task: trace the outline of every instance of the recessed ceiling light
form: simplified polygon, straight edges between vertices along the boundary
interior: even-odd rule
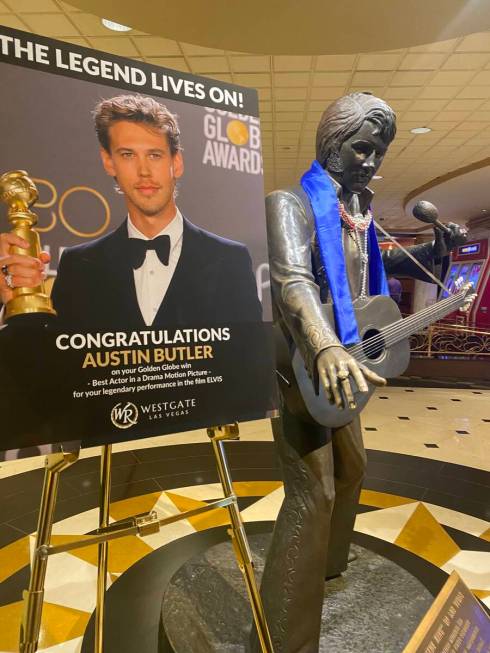
[[[379,175],[375,175],[371,178],[374,180],[382,180],[383,178],[384,177]]]
[[[416,134],[423,134],[428,133],[432,131],[432,129],[427,127],[418,127],[410,130],[411,133]]]
[[[488,212],[487,209],[482,209],[481,212],[483,213],[487,213]]]
[[[112,31],[123,32],[131,31],[133,29],[132,28],[103,18],[101,21],[104,26]]]

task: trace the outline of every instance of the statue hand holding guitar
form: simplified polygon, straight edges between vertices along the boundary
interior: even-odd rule
[[[462,279],[456,287],[457,292],[446,299],[403,319],[395,302],[389,297],[381,295],[356,300],[353,304],[361,342],[346,348],[340,344],[331,346],[320,353],[316,362],[320,384],[317,394],[299,351],[294,352],[292,363],[294,376],[286,393],[296,384],[300,390],[308,415],[320,424],[336,427],[348,424],[367,403],[376,386],[386,385],[386,378],[398,376],[407,368],[410,356],[409,343],[410,336],[456,310],[468,310],[475,297],[471,283],[462,284]],[[415,205],[413,213],[417,219],[433,224],[436,230],[436,245],[444,256],[453,248],[466,242],[467,236],[466,230],[452,224],[446,226],[440,222],[437,208],[428,202],[422,201]],[[325,304],[325,314],[331,324],[335,323],[332,305]],[[284,368],[280,371],[284,378],[289,378]]]

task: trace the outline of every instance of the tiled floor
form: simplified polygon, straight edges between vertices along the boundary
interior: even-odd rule
[[[416,555],[425,568],[450,573],[454,568],[481,599],[490,607],[490,421],[490,391],[392,387],[377,391],[362,416],[369,461],[368,474],[356,524],[356,535],[374,538],[385,545]],[[163,516],[200,505],[220,495],[212,453],[205,430],[115,445],[111,521],[154,509]],[[0,589],[0,653],[18,650],[17,640],[22,608],[20,591],[27,586],[42,475],[42,458],[0,464]],[[41,643],[42,650],[59,653],[80,652],[84,632],[95,604],[96,548],[88,547],[54,556],[49,560]],[[268,421],[241,425],[241,442],[227,445],[236,490],[245,522],[274,521],[282,498],[282,487]],[[62,543],[97,527],[98,450],[85,450],[80,461],[63,473],[53,541]],[[110,543],[108,584],[113,583],[138,561],[184,536],[224,524],[228,516],[223,509],[165,527],[159,533],[144,538],[132,537]],[[108,597],[118,588],[117,582]]]

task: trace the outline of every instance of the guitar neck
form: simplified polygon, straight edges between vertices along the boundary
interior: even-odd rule
[[[390,346],[399,342],[407,338],[452,312],[464,303],[465,299],[466,293],[460,292],[425,309],[403,319],[382,329],[381,333],[384,337],[385,346]]]

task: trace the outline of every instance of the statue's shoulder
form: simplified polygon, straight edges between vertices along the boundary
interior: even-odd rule
[[[307,218],[311,218],[311,206],[307,195],[301,186],[297,185],[292,187],[274,190],[266,195],[266,211],[268,215],[286,210],[299,211]]]
[[[270,192],[266,195],[266,201],[278,200],[279,199],[287,201],[299,202],[303,204],[307,201],[307,197],[303,189],[300,185],[289,187],[274,190]]]

